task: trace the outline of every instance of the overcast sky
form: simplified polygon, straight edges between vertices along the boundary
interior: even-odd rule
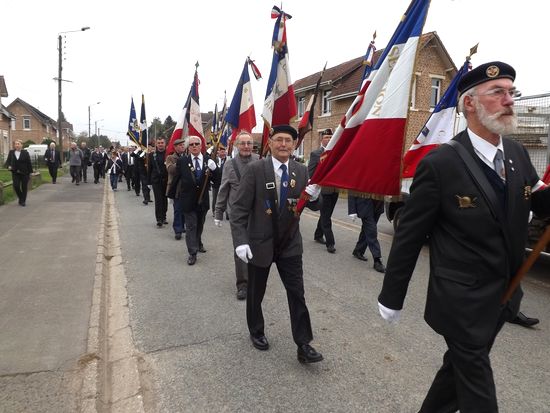
[[[251,75],[256,114],[261,113],[272,56],[271,41],[274,21],[270,17],[273,0],[208,0],[190,1],[94,0],[30,0],[3,2],[1,21],[4,54],[0,62],[0,76],[4,74],[9,96],[1,101],[6,106],[18,97],[38,108],[52,118],[57,120],[57,82],[58,62],[57,37],[59,32],[91,27],[89,31],[68,33],[64,41],[63,78],[73,82],[63,82],[63,111],[77,134],[88,129],[88,106],[91,105],[91,132],[94,133],[96,120],[102,134],[125,143],[131,96],[139,113],[142,92],[145,96],[148,122],[157,116],[163,121],[170,114],[176,121],[187,96],[195,68],[195,62],[199,60],[200,102],[202,112],[213,111],[216,101],[221,108],[225,89],[230,103],[247,54],[255,61],[265,79],[256,82]],[[517,69],[516,86],[526,95],[550,92],[550,82],[547,75],[549,64],[546,0],[433,0],[423,32],[436,31],[457,67],[461,65],[471,46],[480,43],[478,54],[471,59],[474,66],[492,60],[503,60]],[[294,17],[287,23],[291,76],[294,81],[321,70],[325,62],[331,67],[364,54],[373,32],[377,31],[376,47],[384,48],[411,0],[331,0],[285,0],[282,8]]]

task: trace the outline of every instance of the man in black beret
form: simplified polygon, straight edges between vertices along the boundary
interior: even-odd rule
[[[498,406],[489,353],[497,335],[506,320],[511,320],[519,311],[522,292],[519,287],[505,304],[500,304],[505,291],[524,259],[528,219],[530,210],[541,216],[550,214],[550,188],[544,188],[523,145],[502,136],[513,133],[517,123],[513,99],[518,93],[514,87],[515,71],[510,65],[500,62],[490,62],[477,67],[463,77],[458,86],[460,93],[458,107],[467,120],[467,128],[446,144],[427,154],[417,167],[409,199],[405,206],[394,238],[378,303],[381,316],[390,322],[398,319],[419,253],[427,238],[430,246],[430,274],[424,318],[433,330],[444,337],[448,349],[443,358],[443,362],[422,405],[420,412],[498,412]]]
[[[310,319],[304,296],[302,257],[302,240],[298,224],[294,215],[294,210],[301,193],[305,189],[314,199],[320,194],[312,187],[306,187],[308,180],[307,168],[290,158],[295,148],[297,136],[296,130],[288,125],[273,126],[269,140],[271,155],[249,164],[243,173],[230,216],[231,227],[236,256],[248,265],[247,307],[246,311],[248,328],[253,346],[259,350],[268,350],[269,344],[265,335],[263,314],[261,306],[271,265],[275,263],[287,293],[293,339],[297,346],[297,358],[302,363],[311,363],[321,361],[324,357],[309,344],[313,338]]]

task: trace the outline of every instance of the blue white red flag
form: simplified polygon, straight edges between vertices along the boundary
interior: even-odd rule
[[[417,165],[420,161],[428,152],[442,144],[448,142],[455,135],[455,122],[457,118],[458,83],[463,75],[468,72],[470,65],[469,57],[452,80],[449,86],[422,129],[410,148],[404,155],[403,164],[403,178],[410,178],[414,177]]]
[[[362,86],[361,90],[333,135],[310,182],[323,186],[343,188],[375,198],[381,198],[387,195],[394,196],[400,195],[400,188],[402,156],[409,103],[410,88],[419,40],[431,0],[413,0],[406,11],[390,41]]]
[[[137,119],[133,98],[131,100],[131,105],[129,118],[127,135],[135,144],[139,146],[140,134],[140,125]]]
[[[146,116],[144,97],[143,93],[142,95],[142,100],[140,118],[140,123],[139,144],[140,146],[146,148],[148,145],[148,130]]]
[[[292,120],[297,114],[296,99],[295,101],[294,90],[290,75],[287,38],[286,31],[286,21],[292,17],[274,5],[271,16],[276,19],[273,36],[273,56],[271,69],[268,81],[262,116],[264,123],[262,142],[261,155],[265,154],[269,131],[272,125],[285,124],[290,124]]]
[[[226,122],[232,127],[233,131],[231,141],[235,138],[235,134],[241,130],[245,130],[251,133],[256,124],[256,117],[255,113],[249,73],[248,68],[249,60],[247,59],[245,63],[228,111],[225,117]]]

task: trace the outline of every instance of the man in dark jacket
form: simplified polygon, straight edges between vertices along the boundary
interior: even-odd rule
[[[61,166],[61,160],[59,151],[55,149],[56,147],[55,143],[51,142],[49,146],[44,155],[44,159],[48,167],[49,173],[52,179],[52,184],[56,184],[57,174],[58,174],[58,170]]]
[[[148,161],[147,178],[148,184],[152,185],[154,195],[155,213],[157,227],[162,227],[163,224],[168,224],[166,219],[167,211],[167,201],[166,192],[168,177],[165,162],[165,139],[161,137],[156,139],[156,150],[148,154]]]
[[[517,314],[522,296],[521,288],[516,289],[510,300],[502,304],[503,295],[524,259],[529,210],[539,215],[550,215],[550,191],[538,177],[526,151],[521,144],[502,136],[511,134],[518,123],[513,108],[515,70],[503,62],[491,62],[482,65],[464,75],[457,86],[460,94],[458,108],[466,117],[468,127],[450,142],[427,154],[417,168],[409,198],[400,219],[388,260],[382,291],[379,296],[379,310],[384,319],[394,322],[399,316],[418,255],[428,236],[430,251],[430,274],[424,318],[433,330],[444,337],[448,349],[443,358],[443,362],[422,405],[420,412],[498,412],[498,407],[489,354],[496,337],[505,322]]]
[[[31,159],[29,153],[22,148],[22,143],[19,139],[14,142],[14,149],[10,150],[9,152],[4,166],[11,171],[12,175],[13,188],[17,195],[20,206],[26,206],[26,201],[28,188],[29,176],[33,171]]]

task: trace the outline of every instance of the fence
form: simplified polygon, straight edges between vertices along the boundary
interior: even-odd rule
[[[514,105],[518,118],[518,125],[517,132],[509,137],[523,144],[528,151],[532,162],[539,176],[543,176],[548,164],[550,164],[550,148],[549,144],[550,128],[550,93],[523,97],[516,100]]]

